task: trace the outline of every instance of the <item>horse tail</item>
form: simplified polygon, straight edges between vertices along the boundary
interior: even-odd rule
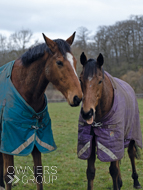
[[[136,143],[134,145],[136,152],[136,156],[135,154],[136,159],[139,159],[137,160],[141,159],[141,155],[140,150]]]

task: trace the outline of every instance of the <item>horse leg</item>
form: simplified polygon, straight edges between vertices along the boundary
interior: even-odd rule
[[[122,181],[120,169],[119,162],[118,160],[118,186],[119,190],[121,189],[122,185]]]
[[[95,165],[94,167],[95,159],[95,137],[93,137],[92,143],[91,147],[92,145],[92,151],[90,156],[87,162],[87,171],[86,172],[88,181],[88,185],[87,190],[93,190],[93,182],[95,175]]]
[[[3,157],[1,151],[0,154],[0,190],[4,190],[5,188],[3,177]]]
[[[15,174],[14,165],[14,159],[13,155],[4,154],[3,152],[2,156],[3,154],[4,169],[4,178],[6,185],[6,190],[11,190],[12,186],[12,182],[13,180],[11,179],[14,179],[14,172]]]
[[[119,161],[113,161],[115,162],[111,162],[110,169],[109,167],[110,174],[112,178],[113,182],[113,189],[116,190],[120,190],[122,186],[122,182],[120,170],[119,165]]]
[[[37,186],[37,190],[43,190],[43,183],[42,185],[43,179],[43,174],[42,165],[41,158],[41,154],[35,145],[34,148],[32,152],[33,159],[34,163],[34,173],[36,181]]]
[[[135,162],[136,151],[135,146],[135,141],[133,140],[131,140],[128,147],[128,154],[131,162],[132,168],[132,177],[134,181],[134,188],[138,189],[142,188],[138,180],[138,175],[136,171]]]

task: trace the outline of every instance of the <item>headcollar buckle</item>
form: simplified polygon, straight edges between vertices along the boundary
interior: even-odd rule
[[[92,125],[92,127],[101,127],[102,125],[102,123],[100,122],[96,122],[94,121]]]

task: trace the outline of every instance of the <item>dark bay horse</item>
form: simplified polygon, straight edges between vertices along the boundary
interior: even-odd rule
[[[82,53],[80,59],[83,69],[80,76],[81,87],[83,92],[83,96],[81,110],[79,119],[78,140],[78,157],[81,159],[87,160],[87,168],[88,190],[93,190],[93,182],[95,175],[95,160],[97,155],[100,160],[104,162],[111,162],[109,170],[113,181],[113,190],[120,190],[122,186],[122,182],[119,165],[119,160],[123,157],[124,153],[124,148],[128,147],[128,152],[132,167],[132,176],[134,183],[134,188],[138,189],[142,187],[141,186],[138,180],[138,176],[135,165],[136,147],[138,146],[142,149],[142,137],[139,118],[139,112],[135,94],[133,90],[128,84],[121,80],[113,77],[108,73],[104,71],[102,66],[104,62],[102,54],[99,54],[97,60],[93,59],[87,59],[84,53]]]
[[[4,133],[1,129],[8,130],[4,127],[6,122],[9,122],[9,126],[16,127],[12,124],[18,122],[11,119],[12,115],[14,115],[16,120],[18,117],[19,125],[23,126],[22,131],[18,130],[13,130],[13,136],[10,132],[9,138],[13,139],[11,144],[8,144],[7,149],[11,147],[11,145],[15,143],[17,138],[14,136],[16,132],[19,137],[26,130],[30,131],[33,130],[33,134],[29,137],[24,137],[27,141],[25,142],[10,154],[6,154],[5,152],[0,153],[0,189],[5,189],[4,179],[6,184],[6,190],[11,190],[12,186],[12,182],[9,183],[10,179],[14,177],[14,155],[22,152],[33,143],[36,143],[30,151],[31,151],[33,158],[34,164],[34,168],[42,167],[41,156],[41,152],[38,150],[37,146],[41,148],[41,150],[52,151],[54,145],[49,145],[45,143],[48,138],[48,133],[44,134],[41,138],[45,137],[44,142],[41,141],[36,132],[40,125],[43,130],[48,130],[52,135],[51,129],[47,127],[44,127],[40,124],[43,122],[50,124],[50,119],[44,118],[41,113],[46,114],[43,111],[47,105],[46,98],[44,94],[46,87],[50,81],[65,97],[70,105],[71,106],[78,106],[82,98],[82,92],[79,80],[76,73],[76,60],[71,51],[70,46],[73,42],[76,33],[69,37],[66,41],[60,39],[52,40],[47,37],[43,34],[44,39],[46,43],[41,44],[30,49],[22,55],[22,56],[12,63],[11,62],[5,66],[0,70],[0,75],[2,75],[6,82],[9,81],[9,83],[6,83],[3,87],[3,89],[7,88],[11,88],[13,92],[7,92],[10,94],[8,100],[6,99],[1,103],[2,107],[2,110],[0,110],[1,118],[2,118],[4,114],[9,113],[0,123],[0,134],[4,139]],[[38,174],[36,168],[34,172],[37,184],[37,190],[43,190],[42,179],[42,175]],[[28,113],[10,109],[15,105],[18,106],[16,110],[20,110],[21,105],[24,104],[24,109],[29,109],[30,113],[35,113],[35,115],[30,115],[26,120],[24,116]],[[31,128],[29,128],[30,123],[27,128],[21,123],[23,118],[25,124],[27,120],[32,123],[36,121],[36,127],[31,124]],[[13,104],[12,96],[15,96],[15,93],[21,104],[17,105],[19,102]],[[0,81],[1,92],[0,99],[3,94],[7,97],[7,93],[2,90],[2,82]],[[5,145],[0,137],[0,145],[1,151]],[[7,68],[12,68],[10,73],[7,72]],[[3,108],[5,105],[9,105],[9,109]],[[41,168],[38,172],[42,174],[42,168]],[[3,76],[6,71],[7,73],[6,77]],[[5,86],[8,84],[10,86]],[[14,91],[14,95],[12,94]],[[39,132],[39,136],[41,135]]]

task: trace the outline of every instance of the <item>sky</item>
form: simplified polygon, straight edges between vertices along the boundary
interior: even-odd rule
[[[106,26],[112,25],[119,21],[127,20],[132,15],[143,15],[143,0],[0,0],[0,34],[4,35],[8,37],[12,33],[13,33],[22,29],[30,29],[33,33],[33,40],[37,39],[41,42],[43,41],[42,32],[48,37],[52,39],[62,38],[66,40],[70,36],[72,35],[75,30],[78,34],[79,27],[85,27],[94,34],[97,31],[99,26],[107,25]]]

